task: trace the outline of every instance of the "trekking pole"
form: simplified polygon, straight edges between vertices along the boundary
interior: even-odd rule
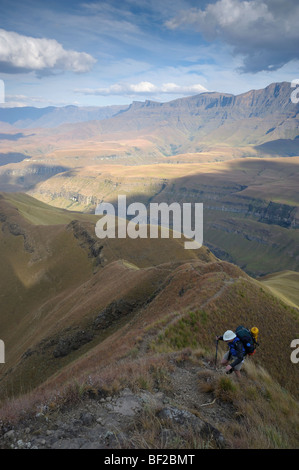
[[[217,366],[217,361],[218,347],[218,339],[216,339],[216,347],[215,362],[215,370]]]

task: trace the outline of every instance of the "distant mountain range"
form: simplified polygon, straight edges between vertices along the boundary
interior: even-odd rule
[[[272,83],[262,90],[253,90],[235,96],[227,93],[208,92],[193,96],[163,103],[148,100],[144,102],[135,101],[129,106],[83,107],[72,106],[39,108],[28,107],[20,108],[0,108],[0,145],[3,140],[15,140],[16,136],[21,136],[20,132],[15,133],[15,129],[22,130],[27,135],[23,130],[34,131],[34,135],[40,134],[40,142],[52,135],[51,143],[55,149],[57,141],[66,138],[74,141],[94,138],[111,141],[145,138],[155,148],[141,154],[147,158],[152,155],[170,156],[188,153],[197,153],[219,144],[231,147],[258,146],[257,151],[259,156],[268,155],[292,156],[299,155],[299,117],[299,104],[291,101],[292,88],[290,82]],[[267,146],[267,142],[278,142],[276,153],[276,145]],[[127,153],[134,156],[135,152],[133,147]],[[140,159],[139,147],[137,153]]]
[[[128,108],[128,106],[87,107],[68,106],[62,107],[57,107],[52,106],[44,108],[26,107],[0,108],[0,121],[8,123],[18,128],[22,128],[41,127],[45,128],[50,127],[55,127],[61,124],[67,123],[82,122],[92,120],[99,120],[111,118],[120,111]]]
[[[266,89],[250,91],[237,96],[220,93],[206,93],[165,103],[159,103],[148,101],[142,103],[134,101],[127,111],[119,113],[108,121],[101,122],[102,133],[110,130],[125,131],[145,129],[157,126],[163,131],[171,127],[183,134],[188,135],[190,141],[199,139],[206,142],[215,142],[228,141],[232,144],[239,142],[254,144],[258,141],[267,141],[279,138],[295,138],[298,134],[298,119],[299,105],[291,102],[291,88],[288,82],[270,84]]]
[[[203,144],[212,145],[220,142],[231,146],[246,145],[258,145],[271,141],[281,139],[294,139],[299,136],[298,127],[299,122],[298,118],[299,106],[291,101],[291,84],[287,82],[269,84],[265,89],[252,90],[237,96],[225,93],[209,92],[164,103],[151,101],[135,102],[128,106],[86,107],[67,106],[59,108],[55,107],[39,108],[26,107],[22,108],[0,108],[0,122],[12,125],[17,129],[49,128],[55,127],[65,124],[73,124],[75,133],[79,125],[82,132],[86,126],[90,126],[89,121],[93,121],[93,131],[95,135],[115,134],[124,133],[138,135],[146,133],[163,140],[171,146],[166,153],[174,154],[200,151]],[[60,129],[59,133],[63,133],[66,129]],[[297,141],[295,145],[297,150]]]

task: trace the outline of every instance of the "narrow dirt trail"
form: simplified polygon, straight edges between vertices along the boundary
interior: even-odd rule
[[[227,289],[234,284],[238,279],[230,278],[224,281],[224,285],[215,293],[210,297],[197,306],[199,310],[203,309],[211,302],[212,302],[221,296],[225,291]],[[142,340],[139,345],[139,352],[141,355],[148,353],[150,343],[152,342],[157,335],[157,331],[150,332],[149,330],[144,336]],[[184,311],[174,316],[174,318],[168,321],[166,325],[159,330],[159,334],[163,334],[167,328],[174,324],[182,318],[187,313]]]

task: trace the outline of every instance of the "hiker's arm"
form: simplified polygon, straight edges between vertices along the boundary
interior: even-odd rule
[[[223,335],[221,336],[216,336],[216,340],[218,341],[219,340],[223,340]]]

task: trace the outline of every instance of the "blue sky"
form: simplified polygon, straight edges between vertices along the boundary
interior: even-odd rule
[[[275,81],[291,81],[299,78],[299,30],[298,26],[299,2],[295,0],[144,0],[72,1],[0,0],[0,78],[5,84],[5,106],[92,105],[101,106],[130,103],[134,100],[143,101],[147,99],[166,101],[208,90],[238,94],[252,89],[262,88]]]

